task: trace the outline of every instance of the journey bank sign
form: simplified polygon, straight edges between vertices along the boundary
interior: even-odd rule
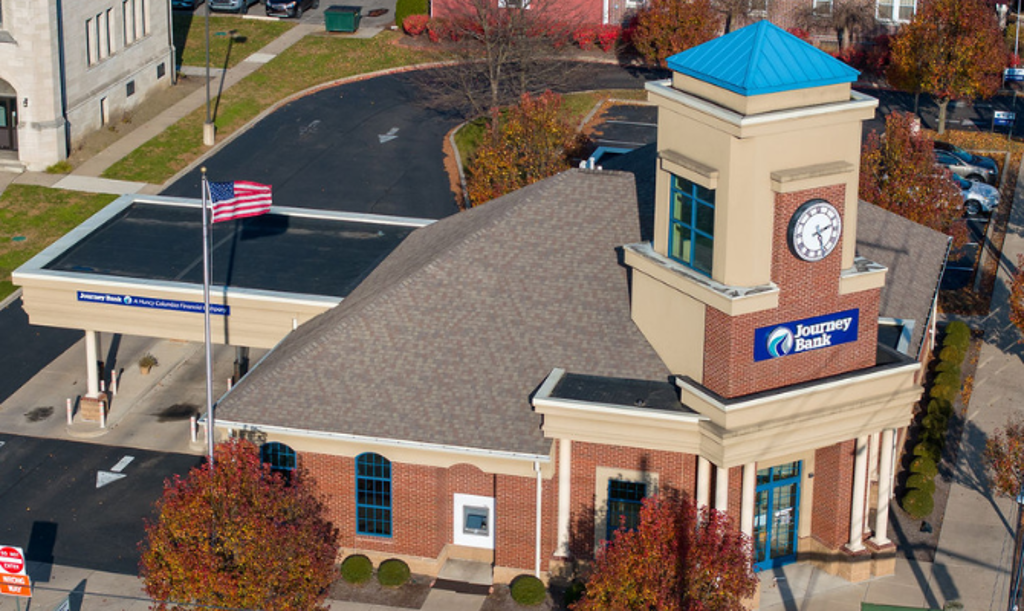
[[[754,346],[754,356],[756,362],[850,342],[857,340],[858,331],[859,309],[853,309],[821,316],[763,327],[755,329]]]

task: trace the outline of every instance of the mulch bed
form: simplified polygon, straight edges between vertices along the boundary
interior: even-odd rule
[[[405,585],[397,587],[383,586],[374,578],[362,584],[351,584],[340,578],[332,585],[328,599],[336,600],[389,606],[413,609],[420,609],[431,589],[432,578],[426,576],[414,574]]]

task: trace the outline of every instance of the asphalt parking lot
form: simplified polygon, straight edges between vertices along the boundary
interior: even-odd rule
[[[305,10],[298,22],[303,23],[321,25],[325,23],[324,10],[334,5],[351,6],[357,6],[361,8],[361,15],[360,28],[386,26],[394,22],[395,0],[319,0],[319,5],[315,8]],[[265,18],[266,14],[263,0],[261,0],[248,8],[248,16]],[[197,17],[205,16],[206,8],[205,3],[197,6],[192,12]],[[232,15],[229,13],[211,11],[211,15]]]
[[[984,241],[989,219],[989,215],[979,215],[966,218],[969,236],[967,244],[950,252],[950,253],[940,286],[941,290],[956,290],[968,287],[973,282],[980,246]]]

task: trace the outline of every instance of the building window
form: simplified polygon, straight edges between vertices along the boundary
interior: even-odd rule
[[[829,17],[832,13],[832,0],[812,0],[812,12],[814,16]]]
[[[673,175],[671,183],[671,198],[669,252],[671,258],[701,273],[710,276],[712,272],[714,232],[715,192],[690,181]]]
[[[886,22],[909,22],[914,16],[916,12],[916,0],[877,0],[876,13],[878,20]]]
[[[149,27],[146,9],[147,9],[145,0],[133,0],[134,4],[135,26],[135,38],[140,39],[148,34]]]
[[[134,80],[127,82],[126,87],[126,97],[130,97],[134,94],[136,89]]]
[[[2,0],[0,0],[0,30],[2,30],[4,26],[3,15]]]
[[[619,529],[633,530],[639,525],[642,503],[647,494],[647,483],[613,479],[608,481],[608,502],[606,536],[606,540],[612,540],[613,533]]]
[[[123,0],[122,5],[122,18],[123,40],[125,47],[131,44],[136,40],[135,31],[135,9],[133,0]]]
[[[156,66],[156,76],[158,80],[164,77],[166,72],[166,68],[165,63],[162,62]]]
[[[357,534],[391,537],[392,533],[391,463],[385,458],[375,453],[365,453],[356,457],[356,488]]]
[[[87,54],[87,65],[91,65],[95,63],[97,59],[94,49],[95,39],[93,19],[87,19],[85,26]]]
[[[759,14],[760,15],[767,14],[768,6],[768,0],[749,0],[749,11],[752,13]]]
[[[297,457],[295,451],[288,446],[279,442],[271,442],[263,444],[260,448],[260,454],[261,462],[269,466],[272,472],[281,474],[286,480],[290,479],[292,473],[295,469],[297,465]]]

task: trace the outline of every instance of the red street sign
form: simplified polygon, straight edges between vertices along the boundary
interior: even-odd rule
[[[19,548],[7,546],[0,547],[0,571],[12,574],[24,574],[25,568],[25,564],[23,551]]]
[[[2,583],[0,583],[0,594],[24,597],[31,597],[31,588],[27,586],[13,585]]]

